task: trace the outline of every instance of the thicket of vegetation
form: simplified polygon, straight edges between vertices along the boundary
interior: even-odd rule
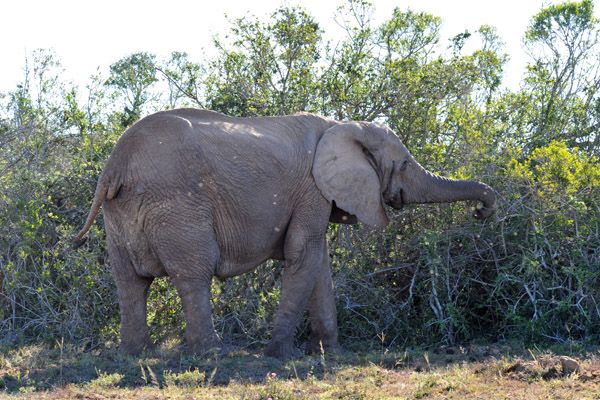
[[[501,81],[508,57],[494,28],[487,25],[472,33],[464,31],[447,42],[440,35],[441,18],[417,11],[398,9],[380,26],[370,24],[373,6],[358,0],[345,3],[336,18],[346,27],[347,38],[340,43],[324,43],[322,30],[307,10],[281,7],[266,22],[249,17],[233,21],[226,40],[215,38],[216,56],[196,63],[180,51],[165,59],[146,53],[131,54],[110,66],[109,76],[95,75],[84,90],[64,80],[58,56],[47,50],[36,51],[27,59],[24,79],[10,92],[0,94],[0,338],[9,342],[44,340],[53,343],[62,339],[93,344],[118,339],[119,318],[100,215],[84,246],[74,250],[69,240],[84,222],[99,174],[113,146],[126,127],[151,111],[184,106],[207,108],[238,116],[278,115],[307,110],[337,119],[374,120],[391,126],[423,166],[447,176],[483,180],[496,190],[500,206],[497,215],[482,223],[469,218],[471,204],[410,207],[396,214],[387,230],[380,233],[361,226],[330,226],[330,243],[342,345],[349,347],[361,342],[374,347],[512,339],[527,341],[600,342],[600,134],[600,32],[591,0],[550,6],[533,16],[522,41],[531,57],[518,92],[504,89]],[[214,281],[213,302],[216,327],[226,341],[250,344],[267,342],[279,295],[280,263],[270,263],[236,279]],[[179,334],[184,320],[175,291],[167,278],[153,283],[149,309],[153,335],[161,340]],[[476,51],[465,52],[466,42],[478,43]]]

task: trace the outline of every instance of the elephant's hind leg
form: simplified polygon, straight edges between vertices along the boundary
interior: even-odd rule
[[[213,275],[220,257],[220,253],[211,229],[202,229],[200,222],[187,220],[174,221],[169,225],[178,227],[178,232],[166,229],[156,234],[156,241],[155,250],[167,273],[171,278],[181,299],[186,320],[186,326],[185,333],[188,352],[198,354],[220,346],[220,341],[215,331],[212,318],[210,299],[210,288]]]
[[[147,311],[147,302],[148,292],[153,279],[149,277],[143,277],[136,274],[134,267],[127,251],[123,247],[112,243],[109,239],[108,248],[111,265],[111,269],[116,286],[121,315],[121,347],[132,355],[138,355],[145,350],[152,350],[155,346],[149,335],[149,330],[146,317]]]
[[[188,351],[193,354],[200,354],[215,348],[219,348],[221,344],[213,325],[210,300],[210,281],[191,279],[187,277],[176,277],[173,280],[181,299],[186,320],[186,330],[185,332]]]

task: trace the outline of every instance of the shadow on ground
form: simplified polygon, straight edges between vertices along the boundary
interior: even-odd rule
[[[139,358],[131,357],[114,348],[106,348],[84,351],[74,346],[58,346],[53,348],[36,345],[0,348],[0,395],[26,395],[42,398],[89,398],[90,393],[111,393],[112,398],[127,398],[118,394],[120,390],[160,389],[154,392],[159,398],[167,389],[172,391],[165,398],[174,397],[172,390],[220,389],[237,388],[245,394],[238,398],[261,398],[265,391],[278,388],[281,398],[295,399],[320,397],[302,397],[305,392],[324,393],[332,387],[345,382],[356,382],[362,389],[355,388],[348,383],[345,390],[356,398],[376,398],[378,394],[395,394],[405,389],[410,398],[436,397],[436,393],[477,394],[476,386],[492,385],[485,391],[496,390],[493,382],[498,381],[498,388],[520,387],[520,382],[535,383],[542,389],[547,385],[549,389],[557,382],[567,382],[587,388],[600,388],[600,364],[597,350],[582,351],[578,354],[556,354],[550,351],[534,350],[505,345],[453,347],[445,346],[422,350],[340,352],[336,354],[306,356],[289,360],[279,360],[263,357],[261,352],[235,349],[225,354],[209,353],[202,356],[190,356],[178,347],[165,347]],[[282,397],[283,392],[292,394]]]

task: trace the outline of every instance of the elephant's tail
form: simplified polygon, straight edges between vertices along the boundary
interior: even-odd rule
[[[98,181],[95,192],[93,201],[85,224],[76,237],[71,240],[73,242],[80,242],[90,228],[98,214],[105,198],[111,199],[115,197],[121,186],[120,174],[112,172],[108,172],[108,167],[102,173]]]

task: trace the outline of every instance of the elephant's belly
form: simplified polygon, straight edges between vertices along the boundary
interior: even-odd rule
[[[283,238],[272,245],[266,248],[259,246],[254,247],[253,251],[247,252],[239,251],[229,252],[225,249],[221,249],[221,259],[216,268],[215,275],[222,278],[226,278],[240,275],[252,270],[269,259],[284,260],[283,245]]]
[[[220,278],[227,278],[237,276],[243,274],[252,270],[257,267],[261,263],[244,263],[246,264],[227,262],[227,261],[218,263],[215,273],[215,275]]]

